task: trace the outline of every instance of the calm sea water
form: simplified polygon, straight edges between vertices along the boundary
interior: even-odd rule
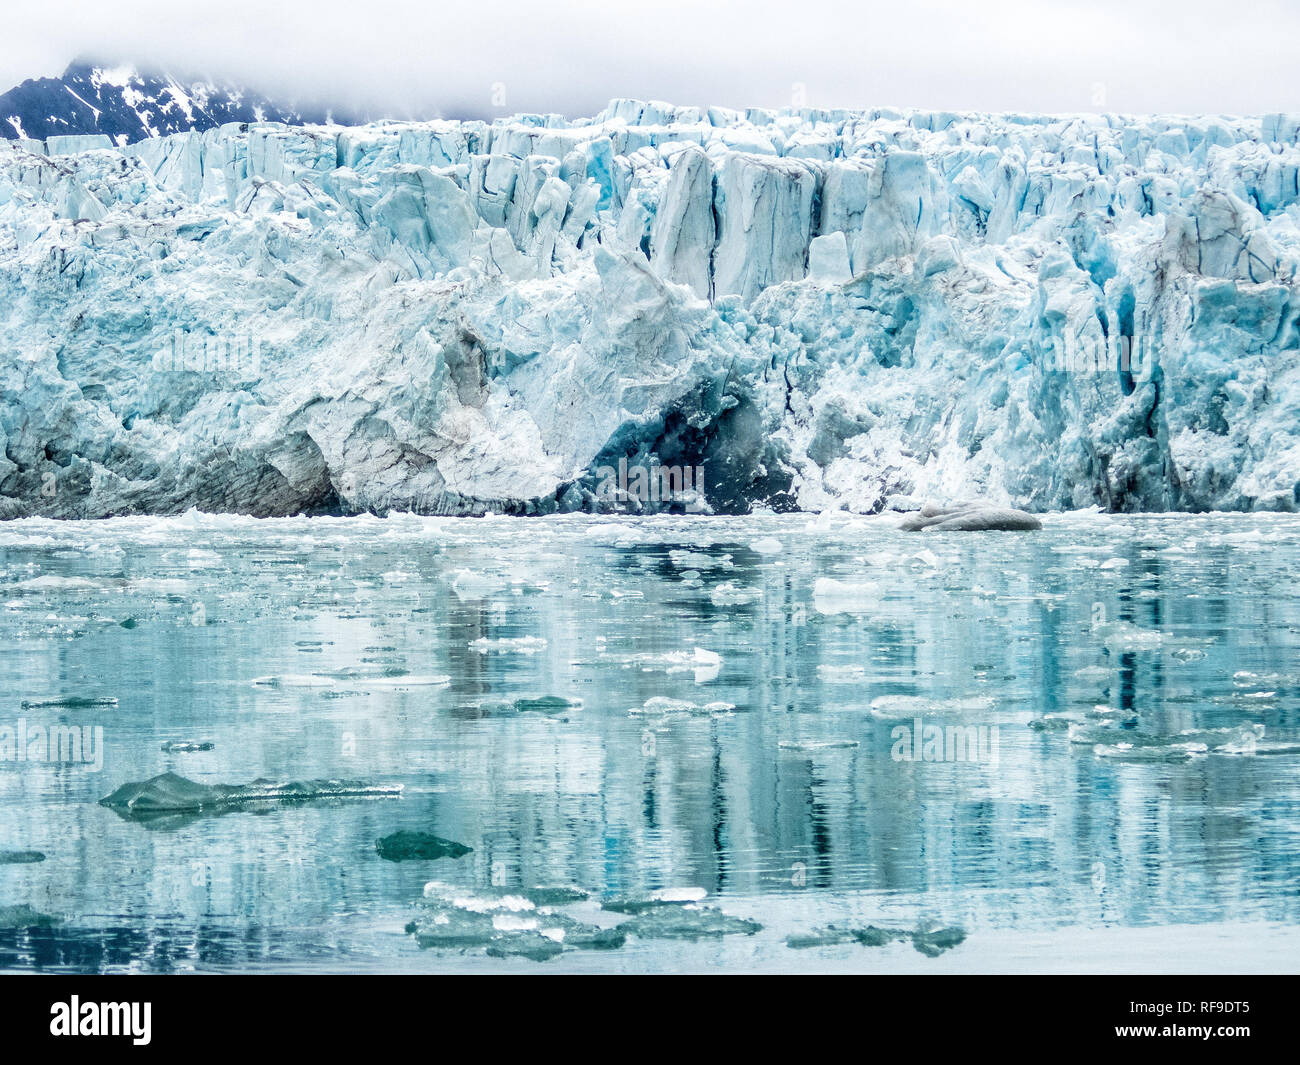
[[[837,517],[259,520],[201,516],[78,523],[34,520],[0,524],[0,749],[0,851],[40,851],[44,861],[0,864],[0,967],[33,970],[507,970],[1295,968],[1300,949],[1300,671],[1300,519],[1286,516],[1077,516],[1050,517],[1041,533],[903,534],[887,519]],[[606,928],[628,918],[599,904],[672,890],[755,924],[715,940],[631,935],[617,950],[569,950],[545,961],[488,955],[492,941],[559,920],[521,897],[546,885],[576,885],[592,897],[560,908],[567,918]],[[97,804],[118,786],[166,772],[206,784],[338,778],[404,786],[400,797],[253,805],[139,822]],[[826,926],[912,929],[922,922],[964,930],[965,941],[932,959],[904,939],[877,947],[845,942],[795,949],[787,941]],[[16,737],[61,724],[103,730],[97,764],[18,758]],[[491,914],[493,935],[451,947],[422,945],[406,923],[448,913]],[[457,859],[386,861],[375,842],[400,830],[426,832],[473,849]],[[164,752],[175,741],[212,743],[208,751]]]

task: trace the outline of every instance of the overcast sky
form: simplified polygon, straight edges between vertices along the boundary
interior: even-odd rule
[[[456,3],[357,0],[112,0],[22,0],[6,7],[0,39],[0,91],[24,79],[60,73],[72,57],[87,54],[230,78],[271,93],[399,111],[438,109],[451,117],[541,110],[588,115],[616,96],[731,106],[871,107],[884,105],[969,110],[1259,113],[1300,108],[1300,4],[1269,0],[1238,6],[1206,1],[1098,0],[1088,3],[1032,3],[1025,0],[892,0],[888,3],[817,0],[643,0],[631,4],[582,0],[460,0]]]

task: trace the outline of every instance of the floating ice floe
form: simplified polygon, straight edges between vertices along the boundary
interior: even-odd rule
[[[733,582],[723,582],[712,589],[710,593],[710,600],[719,607],[749,604],[762,598],[762,588],[745,588]]]
[[[1207,753],[1209,749],[1205,743],[1185,742],[1174,742],[1157,745],[1143,745],[1120,741],[1112,744],[1096,744],[1092,751],[1096,757],[1139,762],[1170,762],[1183,761]]]
[[[548,642],[545,638],[532,636],[512,637],[492,638],[482,637],[470,642],[469,647],[481,654],[510,654],[533,655],[539,653],[547,648]]]
[[[1074,744],[1157,748],[1172,745],[1192,744],[1215,748],[1226,745],[1260,739],[1265,734],[1265,725],[1258,723],[1245,723],[1237,726],[1203,729],[1190,729],[1171,734],[1152,733],[1136,729],[1119,728],[1106,724],[1072,724],[1068,731],[1068,741]]]
[[[1020,531],[1041,529],[1042,522],[1032,514],[1012,508],[995,506],[977,502],[967,502],[945,507],[926,503],[917,514],[910,515],[900,523],[899,528],[904,531],[922,531],[936,532],[959,531]]]
[[[875,697],[871,703],[870,712],[874,717],[890,720],[937,716],[960,716],[991,711],[996,705],[993,697],[983,696],[944,698],[936,698],[927,696],[898,694]]]
[[[27,904],[0,905],[0,929],[50,928],[63,923],[63,918],[45,913],[36,910]]]
[[[415,674],[396,676],[370,676],[362,678],[366,687],[373,688],[399,689],[421,687],[439,687],[448,685],[451,681],[451,676],[444,674]]]
[[[702,705],[689,700],[661,696],[649,697],[642,706],[629,708],[628,714],[634,716],[666,716],[679,714],[697,716],[719,716],[729,714],[735,710],[734,704],[721,701],[713,701]]]
[[[817,667],[818,675],[827,682],[849,682],[863,679],[866,675],[866,667],[856,664],[841,665],[827,664],[822,664]]]
[[[716,908],[690,905],[679,907],[650,909],[630,918],[616,926],[620,931],[640,939],[668,939],[691,940],[719,938],[730,935],[754,935],[763,928],[755,921],[730,915]]]
[[[602,909],[612,912],[627,914],[638,914],[653,909],[666,906],[681,906],[702,902],[708,895],[706,888],[695,886],[681,886],[655,890],[640,896],[604,900],[601,904]]]
[[[145,820],[176,814],[216,813],[247,806],[268,803],[286,803],[346,798],[400,797],[403,785],[380,785],[350,780],[321,779],[304,781],[276,782],[261,778],[244,785],[202,784],[171,773],[163,773],[146,781],[125,784],[99,801],[101,805],[108,807],[126,819]]]
[[[0,865],[15,864],[37,864],[46,860],[46,856],[43,852],[32,850],[0,850]]]
[[[1125,620],[1099,625],[1095,630],[1107,648],[1113,652],[1156,650],[1164,644],[1166,637],[1161,631],[1143,628]]]
[[[402,830],[377,840],[375,847],[380,858],[395,862],[448,858],[457,859],[472,852],[471,847],[421,831]]]
[[[270,675],[256,678],[251,681],[252,686],[272,688],[331,688],[336,686],[338,682],[334,677],[316,674],[286,674],[284,675]]]
[[[507,579],[497,574],[482,573],[466,569],[457,571],[452,581],[452,589],[460,599],[483,599],[502,591],[509,586]]]
[[[619,926],[609,927],[584,922],[551,907],[583,901],[587,893],[571,888],[529,888],[518,894],[489,894],[430,881],[425,887],[423,901],[418,904],[418,914],[405,927],[422,949],[480,949],[492,957],[508,958],[519,957],[542,962],[569,950],[609,950],[622,948],[627,935]],[[546,905],[533,902],[529,894],[550,900]]]
[[[942,926],[923,923],[913,930],[869,925],[859,928],[831,925],[805,933],[796,933],[787,937],[786,944],[793,949],[804,949],[853,944],[870,947],[882,947],[892,943],[910,941],[915,949],[929,957],[936,957],[964,942],[967,935],[964,929],[954,926]]]
[[[114,708],[118,706],[118,699],[113,697],[92,697],[68,696],[47,700],[25,700],[20,704],[23,710],[46,709],[103,709]]]
[[[679,549],[671,549],[669,553],[669,559],[678,570],[693,570],[697,571],[718,568],[729,570],[734,568],[734,563],[730,554],[716,556],[702,551]]]
[[[869,612],[879,606],[881,596],[879,586],[872,582],[846,582],[824,577],[816,580],[814,584],[813,601],[815,609],[823,615]]]
[[[651,652],[629,655],[606,655],[608,660],[625,668],[637,668],[645,672],[665,672],[671,674],[683,672],[692,672],[696,683],[705,683],[716,679],[721,670],[722,658],[718,653],[696,646],[692,651]]]

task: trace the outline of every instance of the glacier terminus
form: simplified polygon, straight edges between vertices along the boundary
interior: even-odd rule
[[[529,514],[608,509],[598,471],[626,467],[700,469],[704,510],[913,511],[926,501],[973,498],[1036,512],[1096,507],[1113,511],[1295,511],[1300,508],[1300,116],[1179,118],[822,110],[742,111],[617,100],[589,120],[527,114],[495,121],[385,122],[353,127],[239,123],[116,146],[105,135],[0,141],[0,515],[76,518],[198,510],[250,514]],[[625,494],[615,506],[640,512],[678,505]]]

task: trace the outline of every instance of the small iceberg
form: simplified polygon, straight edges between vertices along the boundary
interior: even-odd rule
[[[119,705],[117,698],[96,698],[78,697],[74,696],[44,701],[22,701],[21,706],[22,710],[45,709],[102,709],[115,708]]]
[[[1042,529],[1042,522],[1030,513],[1012,508],[1000,507],[978,502],[965,502],[943,508],[928,502],[920,511],[905,518],[898,528],[904,531],[1023,531]]]
[[[540,962],[571,950],[613,950],[623,947],[627,935],[622,926],[608,927],[585,923],[567,914],[550,910],[549,906],[574,904],[587,898],[586,891],[566,886],[525,889],[520,893],[487,895],[451,885],[432,882],[426,884],[418,915],[405,927],[422,949],[482,949],[487,955],[499,958],[523,958]]]
[[[664,906],[648,910],[618,925],[616,929],[640,939],[669,939],[692,940],[707,938],[719,938],[729,935],[753,935],[762,930],[762,925],[754,921],[729,915],[715,908],[691,904],[682,906]]]
[[[62,923],[61,918],[38,911],[26,904],[0,906],[0,929],[8,929],[49,928]]]
[[[419,831],[401,830],[376,841],[376,851],[381,859],[396,862],[415,860],[435,860],[448,857],[457,859],[472,852],[472,848],[460,843]]]
[[[701,887],[680,887],[658,890],[644,896],[611,899],[601,902],[601,908],[610,912],[629,914],[641,914],[657,908],[683,906],[698,903],[707,897],[707,890]]]
[[[481,654],[515,654],[532,655],[547,649],[548,642],[545,638],[530,636],[509,638],[479,638],[469,644],[470,648]]]
[[[126,819],[145,821],[173,815],[219,813],[261,803],[286,803],[343,798],[400,796],[402,785],[379,785],[347,780],[319,779],[300,782],[274,782],[262,777],[244,785],[201,784],[168,771],[145,781],[125,784],[98,802]]]
[[[35,864],[45,861],[46,855],[40,851],[28,850],[2,850],[0,854],[0,865],[15,864]]]
[[[677,699],[665,696],[654,696],[647,699],[641,707],[628,708],[628,714],[634,716],[666,716],[682,714],[696,716],[723,716],[731,714],[735,709],[735,705],[724,701],[713,701],[703,704],[683,699]]]
[[[967,937],[965,930],[956,926],[943,926],[931,923],[923,923],[915,929],[881,927],[870,925],[860,928],[852,928],[832,925],[805,933],[793,934],[787,937],[786,944],[793,950],[842,945],[852,943],[868,947],[881,947],[892,943],[909,941],[917,951],[933,958],[961,944]]]

